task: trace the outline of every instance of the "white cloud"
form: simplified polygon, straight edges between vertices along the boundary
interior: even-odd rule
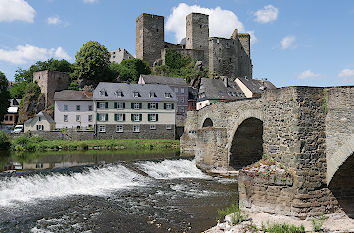
[[[238,18],[233,12],[228,10],[224,10],[217,6],[215,9],[203,8],[197,5],[190,6],[184,3],[180,3],[178,6],[173,8],[172,12],[168,18],[166,25],[166,30],[170,31],[175,33],[176,41],[179,43],[182,39],[186,37],[186,16],[193,12],[197,13],[201,13],[209,15],[210,36],[224,37],[228,38],[232,35],[233,31],[237,28],[239,32],[245,32],[245,29],[242,23]],[[252,33],[254,34],[254,30]]]
[[[321,76],[318,72],[317,74],[312,72],[309,68],[308,70],[305,71],[298,76],[298,79],[314,79],[319,77]]]
[[[60,18],[61,17],[55,16],[57,17],[48,17],[47,22],[49,24],[55,24],[53,25],[58,24],[62,22]]]
[[[279,12],[279,10],[275,7],[271,5],[267,5],[262,9],[259,10],[254,13],[254,16],[256,16],[255,21],[263,24],[271,22],[276,20],[278,16]]]
[[[84,3],[93,3],[99,1],[97,0],[83,0]]]
[[[70,60],[71,58],[62,47],[54,48],[46,49],[48,48],[41,48],[31,45],[27,44],[25,45],[18,45],[15,50],[10,50],[0,49],[0,60],[11,63],[16,64],[26,64],[33,61],[42,60],[46,60],[52,57]]]
[[[253,44],[257,42],[257,39],[255,35],[255,31],[247,31],[248,34],[250,34],[250,39],[251,39],[250,43]]]
[[[0,0],[0,22],[7,21],[5,22],[10,22],[18,20],[19,21],[23,21],[31,23],[33,23],[36,12],[25,0]]]
[[[344,69],[338,73],[338,77],[340,77],[344,78],[344,81],[349,81],[354,80],[354,69]]]
[[[282,49],[286,49],[293,45],[293,43],[294,43],[296,39],[295,36],[288,36],[284,37],[281,41],[281,45]]]

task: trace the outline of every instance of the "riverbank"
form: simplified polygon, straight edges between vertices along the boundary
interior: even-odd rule
[[[84,151],[89,150],[117,150],[160,151],[168,150],[175,151],[179,150],[179,140],[155,139],[121,139],[87,140],[79,141],[57,140],[46,140],[40,137],[30,137],[20,136],[10,142],[11,146],[10,147],[12,151],[19,152],[27,152],[50,151],[71,151],[80,150]]]

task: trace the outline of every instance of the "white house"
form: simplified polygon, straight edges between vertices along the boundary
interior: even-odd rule
[[[37,131],[50,131],[55,129],[55,123],[53,119],[48,114],[44,112],[41,112],[37,114],[37,115],[30,119],[24,122],[24,132],[25,132],[32,131],[30,132]]]
[[[54,96],[55,104],[54,119],[56,123],[56,128],[64,128],[85,129],[90,128],[94,126],[94,109],[93,102],[92,98],[93,94],[92,92],[78,91],[69,90],[65,90],[60,92],[56,92]]]

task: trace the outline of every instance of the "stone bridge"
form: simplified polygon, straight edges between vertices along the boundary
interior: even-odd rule
[[[213,104],[198,111],[188,112],[184,133],[181,139],[181,152],[185,154],[194,154],[199,167],[207,171],[228,170],[239,170],[239,197],[241,206],[245,208],[254,208],[267,212],[273,212],[305,218],[323,213],[343,211],[353,218],[354,209],[354,86],[325,88],[309,87],[287,87],[265,92],[261,98]],[[275,163],[262,171],[256,163],[265,158]]]

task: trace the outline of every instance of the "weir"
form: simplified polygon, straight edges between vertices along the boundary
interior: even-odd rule
[[[240,205],[244,208],[254,208],[265,212],[278,213],[304,218],[322,213],[345,212],[348,216],[353,216],[354,191],[354,183],[350,180],[353,176],[354,126],[354,86],[321,88],[313,87],[288,87],[266,91],[259,99],[251,99],[222,103],[216,103],[194,112],[188,112],[184,134],[181,138],[181,153],[195,154],[198,167],[210,172],[221,171],[239,171],[239,187]],[[274,163],[273,167],[284,168],[286,173],[278,169],[271,170],[270,164],[265,172],[258,169],[260,162],[265,164]]]

